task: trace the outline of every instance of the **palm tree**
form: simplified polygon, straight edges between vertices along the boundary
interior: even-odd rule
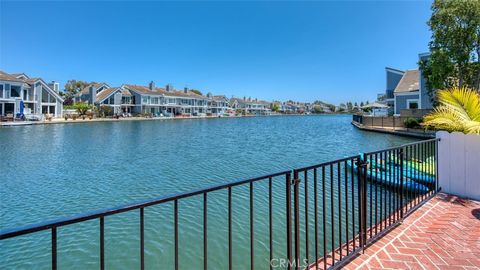
[[[457,131],[465,133],[469,133],[480,134],[480,97],[475,90],[464,87],[455,87],[450,89],[438,91],[438,98],[440,105],[436,107],[432,113],[424,117],[424,126],[433,127],[440,130],[446,130],[450,132]]]

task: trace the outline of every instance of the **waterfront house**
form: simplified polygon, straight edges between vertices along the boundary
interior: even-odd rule
[[[222,116],[227,113],[230,108],[229,104],[229,100],[226,96],[222,95],[213,95],[209,92],[207,95],[208,101],[208,105],[207,103],[208,108],[207,113],[209,113],[215,116]]]
[[[284,109],[285,107],[284,112],[287,114],[291,114],[296,112],[296,106],[293,104],[289,102],[284,102]]]
[[[86,102],[90,104],[94,104],[96,101],[96,95],[103,90],[111,87],[108,84],[104,83],[91,83],[86,86],[76,95],[75,94],[74,101],[77,102]]]
[[[306,112],[310,109],[313,109],[311,108],[307,108],[307,103],[292,101],[289,101],[285,102],[285,112],[288,114],[302,114]]]
[[[393,114],[395,101],[394,92],[396,87],[402,78],[405,72],[404,71],[388,67],[385,68],[386,74],[386,89],[385,94],[383,98],[383,102],[387,105],[390,113]]]
[[[54,117],[61,117],[63,109],[63,99],[59,93],[59,84],[55,82],[47,83],[42,79],[30,77],[24,73],[12,74],[0,71],[0,115],[3,116],[18,117],[23,108],[24,115],[50,115]]]
[[[210,103],[215,105],[215,112],[220,111],[223,105],[220,98],[217,99],[218,102],[212,103],[211,98],[197,93],[197,91],[193,91],[186,88],[182,91],[176,90],[170,85],[168,85],[164,88],[155,87],[155,83],[151,82],[148,87],[136,85],[124,84],[122,88],[130,91],[133,97],[134,103],[132,108],[134,113],[150,113],[155,116],[160,116],[161,114],[165,116],[199,116],[206,115],[209,109],[208,105]]]
[[[269,102],[263,101],[261,100],[248,98],[248,99],[244,97],[243,99],[237,98],[231,98],[230,101],[230,107],[235,110],[240,111],[243,113],[247,114],[258,115],[267,115],[271,113],[271,106]]]
[[[420,89],[419,80],[419,70],[406,70],[398,84],[395,88],[394,93],[394,107],[395,109],[394,114],[399,115],[402,109],[419,109],[419,93]]]
[[[130,92],[132,96],[132,112],[136,114],[145,113],[151,113],[152,115],[156,115],[161,113],[161,107],[165,102],[163,94],[165,91],[164,89],[158,88],[152,83],[150,83],[149,87],[137,85],[123,84],[121,88]]]
[[[132,111],[132,107],[135,105],[132,94],[127,90],[120,87],[111,87],[106,83],[90,83],[81,90],[74,98],[74,102],[85,102],[96,106],[97,108],[101,106],[108,106],[112,108],[112,114],[131,113]]]
[[[421,70],[416,69],[403,71],[391,68],[386,68],[386,100],[385,98],[386,103],[392,110],[394,115],[407,115],[422,116],[433,108],[430,100],[426,86],[425,79],[422,74]],[[419,55],[419,60],[424,60],[428,58],[430,54],[426,53]]]
[[[112,87],[110,88],[105,88],[99,92],[95,96],[96,98],[94,102],[95,106],[107,106],[112,107],[112,114],[132,113],[133,109],[135,105],[135,101],[134,97],[129,90],[118,87]]]

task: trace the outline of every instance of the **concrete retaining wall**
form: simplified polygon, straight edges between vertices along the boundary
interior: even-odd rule
[[[480,135],[475,135],[471,134],[467,135],[458,132],[450,133],[444,131],[436,132],[436,137],[441,139],[438,148],[438,169],[439,183],[443,191],[447,193],[476,200],[480,200]]]

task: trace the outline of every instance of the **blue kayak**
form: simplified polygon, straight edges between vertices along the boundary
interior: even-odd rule
[[[435,177],[427,173],[423,173],[418,171],[411,167],[407,167],[403,169],[403,175],[408,178],[420,183],[427,184],[431,184],[435,183],[436,180]]]
[[[403,175],[404,176],[414,181],[424,184],[434,184],[436,180],[435,176],[431,174],[425,172],[421,172],[421,171],[416,169],[412,166],[410,166],[408,162],[404,162]],[[396,167],[400,166],[400,162],[398,160],[391,158],[393,159],[389,159],[384,163],[386,164],[392,164]],[[381,169],[382,167],[382,160],[377,161],[373,160],[372,161],[373,168],[376,168],[378,165]],[[390,169],[389,165],[387,165],[385,169],[388,171]]]
[[[400,188],[400,182],[392,177],[388,177],[388,171],[382,171],[373,164],[372,170],[368,169],[366,171],[368,181],[369,180],[376,183],[383,184],[390,187],[396,188]],[[408,179],[404,179],[403,184],[403,189],[407,191],[418,192],[423,193],[429,191],[429,188],[422,184],[412,180]],[[355,172],[357,172],[357,165],[353,164],[349,159],[347,162],[347,166],[351,167],[353,166]]]
[[[431,176],[435,176],[434,157],[430,157],[425,160],[425,162],[418,161],[412,160],[414,159],[408,160],[404,160],[404,167],[406,167],[412,169],[414,173],[421,174],[425,174]],[[400,160],[393,155],[390,155],[390,159],[387,159],[386,162],[388,164],[394,164],[398,166],[400,165]]]

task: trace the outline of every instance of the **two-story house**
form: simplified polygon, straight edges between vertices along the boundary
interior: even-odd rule
[[[46,83],[43,79],[30,77],[24,73],[12,74],[0,71],[0,115],[5,116],[10,115],[16,117],[23,112],[24,115],[34,114],[35,115],[44,115],[48,114],[54,117],[61,117],[63,109],[63,99],[59,93],[59,84],[55,82],[50,83]]]
[[[401,70],[390,68],[386,68],[386,103],[391,109],[394,115],[399,115],[414,111],[420,116],[432,109],[432,105],[426,86],[425,79],[422,75],[421,70],[415,69],[403,71]],[[430,56],[427,52],[423,54],[419,54],[419,60],[425,60]]]

